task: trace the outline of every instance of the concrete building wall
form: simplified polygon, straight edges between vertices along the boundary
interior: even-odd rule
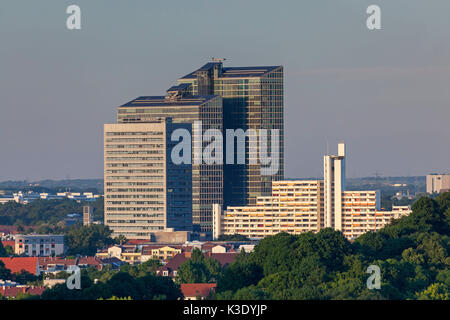
[[[272,195],[268,197],[258,197],[255,206],[235,207],[228,207],[226,212],[222,219],[222,230],[225,235],[241,234],[251,238],[262,238],[282,232],[297,234],[310,231],[318,231],[320,228],[320,216],[323,216],[323,183],[319,180],[296,180],[294,181],[274,181],[272,187]]]
[[[444,191],[450,190],[450,174],[429,174],[431,175],[427,175],[426,182],[427,193],[431,194],[436,193],[440,193]]]
[[[160,120],[153,123],[105,124],[104,129],[104,166],[105,222],[113,231],[112,237],[116,237],[121,234],[130,239],[149,239],[151,232],[161,231],[166,228],[166,136],[166,122]]]
[[[15,252],[17,255],[36,256],[56,256],[64,254],[64,235],[15,235]]]

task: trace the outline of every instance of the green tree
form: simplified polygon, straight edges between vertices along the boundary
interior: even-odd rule
[[[114,243],[114,240],[110,236],[112,232],[108,226],[100,225],[92,225],[88,226],[75,226],[69,229],[65,237],[66,244],[68,248],[67,254],[72,255],[76,255],[76,254],[92,256],[97,252],[97,248],[101,248]]]
[[[448,285],[441,283],[434,283],[427,288],[423,291],[416,294],[418,300],[450,300],[450,288]]]
[[[12,278],[11,271],[5,267],[5,263],[4,265],[3,261],[0,261],[0,279],[5,280],[7,280]]]
[[[8,257],[7,252],[1,241],[0,242],[0,257],[7,257],[7,255]]]

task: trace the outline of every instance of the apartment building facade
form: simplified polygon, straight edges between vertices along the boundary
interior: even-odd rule
[[[232,207],[228,207],[225,214],[220,218],[221,224],[221,230],[217,232],[230,235],[235,234],[241,234],[251,238],[262,238],[282,232],[297,234],[310,231],[317,231],[324,227],[323,182],[319,180],[289,180],[287,181],[274,181],[272,188],[272,195],[265,197],[258,197],[255,205],[250,206]],[[220,211],[215,213],[221,215]],[[217,206],[215,210],[220,210]]]
[[[128,123],[104,124],[104,160],[105,224],[109,226],[113,232],[112,237],[123,235],[130,239],[149,239],[153,232],[169,230],[192,230],[192,168],[190,164],[173,165],[170,156],[174,144],[171,140],[171,133],[178,128],[182,128],[191,131],[191,126],[187,124],[175,124],[168,118],[148,118],[145,123]]]
[[[346,238],[352,240],[369,231],[376,231],[384,227],[393,219],[397,219],[411,213],[410,206],[395,206],[389,211],[381,211],[380,206],[380,192],[376,190],[360,191],[345,191],[345,145],[341,142],[338,146],[338,155],[327,155],[324,159],[324,180],[311,180],[279,181],[273,182],[271,197],[258,197],[256,205],[250,206],[229,206],[223,213],[218,206],[214,206],[214,234],[216,238],[222,234],[228,235],[241,234],[253,239],[260,239],[282,232],[297,234],[310,231],[317,232],[324,228],[331,228],[341,231]]]
[[[64,235],[45,235],[31,234],[29,235],[15,235],[15,246],[14,250],[16,255],[25,255],[31,257],[58,256],[64,254],[65,247],[64,246]]]

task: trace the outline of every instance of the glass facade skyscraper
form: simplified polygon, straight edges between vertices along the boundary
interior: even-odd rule
[[[142,96],[118,107],[117,123],[145,123],[159,117],[170,117],[174,123],[190,123],[194,132],[197,120],[202,126],[202,136],[208,129],[216,129],[223,133],[223,143],[219,152],[224,164],[192,164],[192,214],[193,230],[205,233],[207,237],[212,231],[212,205],[218,204],[225,209],[229,206],[241,206],[254,204],[257,197],[271,195],[272,181],[283,180],[284,173],[283,66],[243,67],[223,67],[222,62],[215,61],[206,64],[199,69],[179,79],[177,85],[170,88],[165,96]],[[279,135],[279,152],[269,156],[278,158],[278,170],[270,175],[262,174],[261,156],[259,148],[250,148],[249,139],[258,142],[262,128],[269,132],[277,128]],[[233,142],[235,153],[233,163],[227,163],[226,136],[226,129],[241,130],[247,134],[247,142],[242,150],[237,150],[238,146],[236,138]],[[205,135],[199,145],[195,133],[192,138],[192,153],[202,152],[211,141]],[[245,161],[239,165],[236,160],[238,152],[243,152]],[[269,134],[267,146],[270,154],[273,138]],[[178,202],[176,190],[168,199],[174,202]]]
[[[251,158],[257,160],[258,154],[246,146],[245,154],[246,164],[224,164],[224,206],[240,206],[255,203],[258,196],[271,196],[271,182],[284,179],[284,120],[283,115],[284,109],[283,66],[243,67],[223,67],[222,62],[209,62],[199,69],[179,79],[179,84],[191,84],[192,94],[207,94],[220,95],[223,99],[223,123],[224,129],[241,129],[245,131],[249,129],[255,129],[257,136],[260,129],[279,129],[279,169],[276,174],[268,176],[261,174],[261,164],[249,164]]]

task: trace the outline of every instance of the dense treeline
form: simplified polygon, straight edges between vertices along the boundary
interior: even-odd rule
[[[53,200],[45,200],[39,199],[27,204],[21,204],[11,201],[0,206],[0,225],[15,225],[21,228],[24,226],[38,226],[42,225],[51,226],[55,226],[59,223],[61,224],[63,219],[69,214],[77,213],[82,215],[82,206],[87,204],[83,202],[79,203],[71,199]],[[87,203],[94,207],[94,220],[103,220],[103,197],[96,199],[96,201]]]
[[[417,201],[413,206],[413,214],[395,221],[378,232],[365,234],[352,243],[345,239],[341,233],[330,229],[325,229],[316,234],[308,233],[295,236],[284,233],[262,240],[252,253],[240,255],[237,260],[224,271],[219,281],[217,299],[450,299],[450,259],[448,254],[450,249],[450,192],[433,199],[424,197]],[[367,289],[366,282],[369,275],[366,271],[369,265],[378,265],[381,270],[381,289]]]
[[[280,234],[266,238],[257,245],[252,253],[241,253],[233,263],[224,268],[215,260],[206,257],[198,250],[192,251],[192,259],[181,264],[175,283],[169,277],[155,277],[155,271],[159,263],[153,260],[139,266],[122,266],[119,271],[107,270],[100,271],[88,270],[82,272],[82,290],[69,290],[62,284],[44,293],[42,299],[118,299],[122,298],[141,299],[176,299],[182,297],[177,284],[184,283],[207,282],[218,282],[217,293],[211,298],[220,299],[327,299],[450,299],[450,192],[433,199],[426,197],[419,199],[413,206],[413,214],[395,221],[376,233],[370,232],[350,243],[340,232],[325,228],[316,234],[311,232],[298,235]],[[368,289],[367,284],[368,275],[367,268],[371,265],[379,266],[381,273],[381,289]],[[99,279],[97,283],[93,283],[94,279]]]
[[[450,259],[448,255],[450,247],[450,192],[435,198],[422,198],[415,203],[411,215],[395,221],[378,232],[367,233],[351,243],[340,232],[325,228],[316,234],[311,232],[298,235],[283,233],[262,240],[255,248],[255,252],[240,254],[234,263],[224,269],[194,251],[192,259],[185,262],[180,268],[176,279],[178,283],[207,282],[219,282],[215,299],[405,299],[450,299]],[[367,280],[371,273],[367,273],[367,268],[372,265],[379,266],[381,273],[381,285],[379,290],[367,288]]]
[[[43,300],[87,300],[110,299],[155,300],[175,300],[183,297],[178,285],[169,278],[165,277],[156,276],[156,269],[161,265],[159,260],[150,260],[142,264],[136,266],[124,265],[118,270],[113,270],[106,268],[101,271],[91,268],[81,271],[81,290],[68,290],[66,284],[61,284],[57,285],[51,289],[47,289],[40,298]],[[58,278],[67,278],[68,274],[62,274]]]

